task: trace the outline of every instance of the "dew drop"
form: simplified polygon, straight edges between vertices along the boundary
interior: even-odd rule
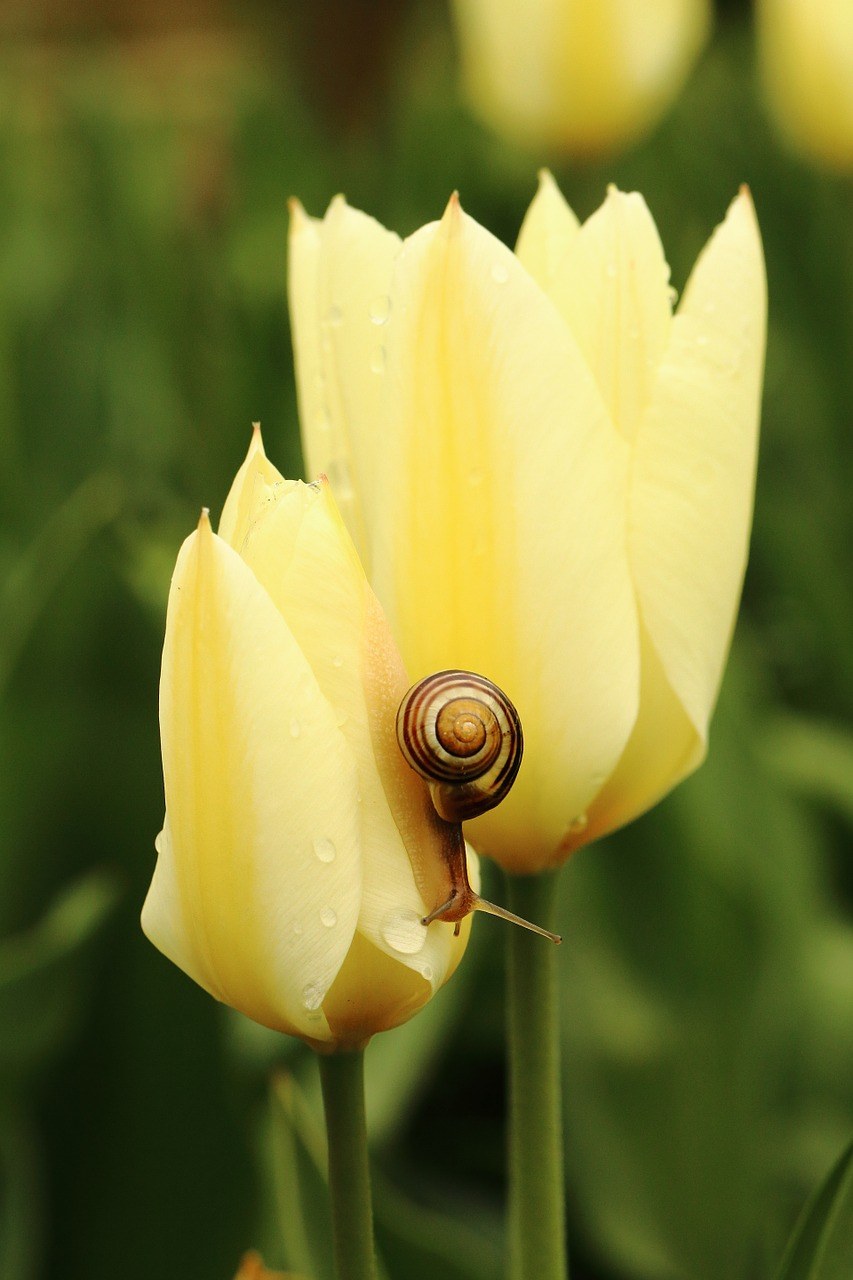
[[[297,739],[300,735],[301,731],[301,726],[299,720],[294,716],[290,721],[289,729],[290,735],[293,739]]]
[[[575,818],[570,824],[568,829],[570,834],[577,834],[584,831],[588,825],[588,816],[585,812]]]
[[[433,967],[429,964],[423,964],[420,968],[420,972],[422,976],[426,981],[431,982],[433,978]]]
[[[390,297],[386,295],[381,295],[373,300],[369,307],[369,316],[371,321],[374,325],[381,326],[387,323],[390,316],[392,305]]]
[[[392,910],[385,916],[380,925],[381,936],[391,948],[401,954],[415,954],[424,948],[427,932],[418,913],[409,909],[401,908]]]
[[[343,658],[340,654],[335,654],[332,659],[332,664],[336,669],[340,669],[343,665]]]
[[[678,301],[678,291],[673,286],[669,286],[667,290],[668,298],[671,307],[675,307]]]
[[[509,278],[509,272],[507,267],[503,263],[499,262],[493,265],[491,269],[491,276],[495,283],[500,284],[505,284]]]
[[[325,927],[330,928],[336,925],[338,919],[337,914],[331,906],[325,906],[320,913],[320,918],[321,922]]]
[[[329,309],[327,313],[327,322],[334,327],[340,326],[343,320],[343,311],[339,305],[333,304]]]
[[[310,1012],[318,1011],[322,1003],[323,995],[321,983],[309,982],[303,987],[302,994],[303,1007]]]
[[[386,351],[384,345],[377,345],[371,354],[370,363],[371,370],[376,374],[383,374],[386,366]]]
[[[336,856],[336,847],[333,841],[327,837],[319,837],[314,840],[313,844],[314,852],[319,861],[327,864],[333,862]]]

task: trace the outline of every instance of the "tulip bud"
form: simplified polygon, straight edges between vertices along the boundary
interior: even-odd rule
[[[180,551],[170,591],[160,690],[160,713],[166,812],[154,877],[143,909],[142,926],[154,944],[210,993],[268,1027],[300,1036],[319,1048],[352,1047],[407,1019],[446,981],[464,951],[468,922],[457,939],[452,924],[420,922],[445,892],[442,868],[454,829],[436,818],[426,785],[407,768],[397,749],[394,723],[397,704],[409,684],[395,645],[338,514],[326,479],[310,485],[285,480],[266,458],[258,430],[229,495],[216,536],[205,513]]]
[[[844,171],[853,170],[853,8],[849,0],[759,0],[757,14],[761,65],[768,102],[779,125],[796,149],[823,166]]]
[[[515,255],[451,202],[442,218],[401,242],[338,199],[321,222],[295,210],[291,234],[290,299],[303,434],[309,463],[350,477],[348,517],[413,680],[446,667],[485,672],[512,698],[524,727],[525,752],[513,789],[500,806],[465,825],[469,840],[512,872],[529,873],[560,863],[577,847],[624,824],[656,802],[700,764],[736,615],[751,520],[767,302],[761,244],[750,196],[744,189],[698,259],[676,312],[659,234],[641,196],[610,190],[604,204],[581,227],[547,173],[524,221]]]
[[[455,0],[454,7],[467,91],[475,110],[493,129],[532,149],[549,148],[560,154],[594,156],[614,151],[650,130],[676,97],[705,41],[710,24],[709,0],[539,0],[521,5],[510,0]]]

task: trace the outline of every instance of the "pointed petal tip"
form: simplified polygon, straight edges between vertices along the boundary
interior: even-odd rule
[[[462,211],[458,190],[454,190],[451,194],[441,220],[441,226],[448,230],[452,230],[458,226],[461,217]]]
[[[198,533],[207,533],[211,532],[210,515],[210,509],[207,507],[202,507],[197,527]]]

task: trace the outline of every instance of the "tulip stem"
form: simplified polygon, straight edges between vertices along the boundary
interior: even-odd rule
[[[337,1280],[376,1280],[376,1271],[364,1096],[363,1050],[318,1056],[327,1132],[330,1193]]]
[[[557,1003],[557,949],[544,939],[519,928],[506,929],[507,943],[509,1097],[509,1280],[568,1280],[565,1226],[559,1023]],[[509,905],[514,912],[551,930],[554,924],[558,871],[532,876],[507,876]]]

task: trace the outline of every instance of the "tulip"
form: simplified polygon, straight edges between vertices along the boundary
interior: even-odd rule
[[[781,128],[795,148],[818,163],[837,170],[853,169],[853,8],[848,0],[760,0],[758,7],[759,52],[768,102]]]
[[[649,131],[677,97],[711,27],[709,0],[535,0],[523,5],[507,0],[455,0],[454,8],[468,95],[477,113],[498,132],[533,149],[550,148],[559,153],[594,156],[618,149]]]
[[[420,920],[442,897],[438,876],[451,828],[436,819],[426,786],[401,760],[394,733],[395,708],[409,683],[387,624],[365,578],[325,480],[310,485],[284,480],[267,459],[257,430],[214,534],[206,513],[179,553],[169,599],[160,690],[160,712],[166,812],[154,877],[143,909],[142,926],[154,944],[211,994],[268,1027],[301,1037],[319,1049],[352,1048],[412,1015],[442,985],[462,956],[468,931],[440,921],[424,927]]]
[[[345,515],[413,679],[443,667],[471,668],[491,678],[513,698],[524,728],[526,750],[514,788],[502,805],[465,827],[473,846],[522,876],[557,866],[575,849],[642,814],[700,764],[732,632],[745,567],[751,518],[765,334],[766,295],[760,238],[749,193],[742,191],[701,253],[676,311],[660,239],[642,196],[610,190],[602,207],[580,226],[549,175],[544,174],[513,254],[451,201],[443,217],[402,241],[338,197],[320,221],[293,207],[290,254],[290,299],[304,447],[310,469],[334,475]]]

